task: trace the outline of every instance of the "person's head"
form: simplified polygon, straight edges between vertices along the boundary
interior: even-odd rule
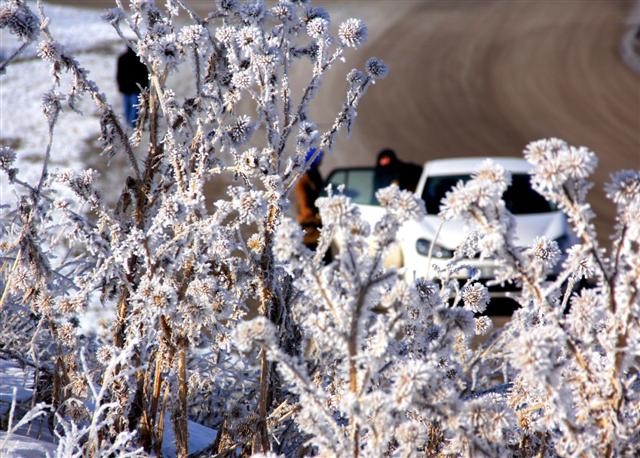
[[[321,163],[323,154],[321,150],[315,157],[310,165],[310,169],[318,168]],[[309,163],[312,159],[316,151],[316,148],[312,148],[307,151],[305,158],[305,163]]]
[[[392,149],[384,149],[379,152],[376,163],[376,167],[387,167],[393,165],[397,162],[397,157],[395,153]]]

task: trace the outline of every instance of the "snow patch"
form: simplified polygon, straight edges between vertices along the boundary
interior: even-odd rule
[[[6,432],[0,430],[0,456],[7,458],[41,458],[54,456],[56,447],[54,444],[38,440],[25,436],[13,434],[8,437]]]
[[[23,368],[17,363],[13,361],[0,360],[0,417],[2,417],[9,411],[14,395],[14,389],[16,402],[20,403],[28,401],[31,397],[33,393],[33,371],[27,368]]]
[[[188,438],[189,436],[188,448],[189,454],[195,454],[203,451],[215,442],[218,432],[214,429],[206,427],[198,423],[192,421],[188,421]],[[170,419],[170,413],[166,412],[164,424],[164,431],[161,450],[164,457],[173,458],[177,456],[177,452],[175,444],[175,436],[172,423]]]
[[[67,51],[79,52],[108,44],[119,40],[112,26],[100,18],[105,10],[87,9],[80,9],[73,7],[43,3],[44,14],[50,18],[49,28],[55,38],[64,46]],[[14,52],[22,43],[6,29],[1,29],[0,34],[0,56],[7,56]],[[31,58],[37,55],[37,43],[33,43],[20,55],[19,59]],[[27,1],[28,6],[34,13],[38,14],[37,6],[35,1]]]

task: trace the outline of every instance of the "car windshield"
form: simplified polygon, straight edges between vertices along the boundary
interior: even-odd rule
[[[336,170],[330,174],[326,183],[331,185],[336,189],[340,186],[344,187],[343,193],[355,203],[363,205],[377,205],[377,201],[375,197],[374,174],[373,168],[348,168]]]
[[[514,214],[530,214],[551,212],[556,210],[555,206],[549,203],[539,194],[531,188],[530,180],[530,176],[526,174],[512,174],[512,185],[507,189],[503,196],[507,209]],[[460,181],[466,182],[471,179],[471,175],[449,175],[445,176],[432,176],[427,179],[422,195],[428,214],[438,214],[440,205],[447,192]]]
[[[350,197],[353,203],[364,205],[380,205],[375,195],[380,186],[376,179],[376,172],[374,167],[351,167],[336,169],[330,173],[326,181],[326,185],[332,185],[335,190],[342,186],[344,195]],[[414,193],[422,171],[422,167],[409,163],[403,163],[402,168],[402,172],[397,181],[392,180],[402,188]]]

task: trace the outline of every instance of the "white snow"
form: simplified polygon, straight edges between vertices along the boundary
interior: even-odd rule
[[[0,78],[0,145],[11,145],[17,153],[16,166],[19,170],[18,178],[28,183],[36,183],[40,175],[48,134],[48,125],[41,108],[42,95],[53,88],[49,65],[36,57],[34,52],[27,50],[27,58],[12,62]],[[55,39],[60,41],[89,73],[88,77],[96,83],[119,117],[123,114],[122,97],[118,90],[115,77],[117,56],[126,49],[113,27],[100,18],[100,11],[45,4],[45,11],[51,18],[50,28]],[[117,199],[125,178],[130,173],[125,157],[116,157],[111,165],[106,157],[99,157],[100,148],[96,141],[100,133],[98,112],[92,100],[86,95],[78,105],[81,114],[72,111],[63,101],[63,109],[55,128],[51,158],[50,171],[60,168],[82,169],[88,167],[96,168],[101,175],[103,195],[110,201]],[[2,173],[0,177],[0,204],[14,204],[17,198],[10,190],[6,175]],[[193,90],[191,79],[182,77],[182,72],[171,74],[172,86],[181,94]],[[0,55],[9,53],[19,44],[3,28],[0,32]],[[68,92],[70,83],[63,73],[62,84],[57,90],[62,93]]]
[[[67,50],[75,52],[91,49],[119,40],[111,25],[101,19],[101,15],[107,10],[85,9],[44,3],[43,8],[46,16],[50,18],[49,28],[55,37]],[[0,32],[0,55],[9,55],[23,43],[4,28]],[[33,43],[18,57],[21,59],[33,57],[37,54],[37,43]],[[35,1],[31,0],[26,3],[36,15],[38,11]]]
[[[194,454],[202,451],[213,444],[217,436],[217,431],[199,424],[192,421],[188,421],[188,450],[189,454]],[[164,457],[172,458],[177,456],[177,451],[175,445],[175,437],[169,411],[165,416],[163,440],[162,441],[162,453]]]
[[[33,393],[32,380],[33,382],[33,370],[27,368],[23,368],[17,363],[13,361],[8,361],[0,359],[0,417],[3,417],[9,410],[15,393],[16,402],[21,403],[29,400]]]
[[[16,166],[21,170],[19,176],[22,181],[32,182],[38,178],[46,145],[48,126],[40,106],[42,95],[52,88],[48,65],[37,59],[13,63],[1,78],[0,93],[0,104],[2,115],[0,119],[0,139],[5,143],[14,143],[17,154]],[[82,114],[75,113],[67,109],[62,112],[58,124],[55,126],[51,168],[62,167],[79,167],[83,161],[83,153],[90,149],[89,141],[99,135],[99,127],[97,111],[92,101],[85,97],[78,106]],[[117,112],[121,111],[120,100],[115,81],[115,57],[93,52],[80,55],[79,60],[84,67],[88,69],[90,78],[96,80],[111,102],[116,101],[114,108]]]
[[[16,403],[29,401],[33,393],[33,389],[31,385],[33,372],[30,368],[22,368],[18,363],[0,359],[0,417],[4,417],[8,414],[15,391]],[[7,433],[0,430],[0,457],[5,458],[15,457],[36,458],[52,456],[56,447],[53,443],[42,441],[23,435],[13,434],[7,439]],[[197,453],[202,451],[213,444],[217,436],[217,430],[202,425],[192,421],[188,421],[189,443],[189,453]],[[176,457],[175,437],[170,412],[166,412],[162,449],[163,456],[169,458]]]
[[[14,398],[17,404],[28,402],[33,394],[33,370],[29,368],[22,368],[17,362],[0,359],[0,418],[7,418]],[[18,434],[13,434],[7,437],[6,431],[0,431],[0,457],[5,458],[19,457],[24,458],[37,458],[54,455],[55,444]],[[17,431],[21,433],[26,431],[25,426]],[[20,418],[14,418],[14,426]],[[35,427],[34,432],[39,429]]]
[[[34,183],[39,177],[46,145],[48,126],[40,105],[43,94],[53,88],[48,64],[35,57],[34,48],[28,48],[26,59],[12,62],[0,78],[0,144],[13,146],[17,154],[16,166],[20,171],[18,177],[23,181]],[[95,81],[119,115],[122,111],[122,104],[115,80],[117,55],[125,49],[115,31],[111,26],[100,19],[100,12],[45,4],[44,10],[51,18],[51,30],[54,38],[60,41],[67,50],[72,51],[82,66],[89,71],[89,78]],[[61,167],[79,168],[85,164],[96,161],[90,155],[98,149],[90,143],[97,138],[100,130],[97,110],[94,104],[88,97],[84,97],[79,104],[81,114],[73,112],[66,105],[55,128],[50,170]],[[4,28],[0,33],[0,53],[8,54],[18,44]],[[8,192],[7,178],[3,173],[0,177],[0,204],[12,202],[15,197]],[[59,92],[66,92],[71,84],[63,78]]]
[[[21,435],[13,434],[7,439],[7,433],[0,430],[0,456],[4,458],[40,458],[53,456],[56,448],[55,444],[42,441]]]

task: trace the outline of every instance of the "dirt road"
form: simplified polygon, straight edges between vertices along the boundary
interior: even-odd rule
[[[369,165],[381,147],[394,147],[402,159],[419,162],[438,157],[478,155],[519,155],[528,141],[555,135],[577,145],[584,145],[596,151],[601,159],[591,200],[598,215],[597,226],[609,234],[614,211],[601,190],[610,173],[621,168],[640,168],[640,77],[623,64],[618,52],[626,17],[632,5],[631,0],[436,0],[414,1],[392,0],[327,0],[319,2],[335,13],[335,22],[350,16],[362,17],[370,26],[370,40],[348,63],[352,65],[361,64],[369,55],[384,58],[390,68],[390,76],[372,88],[363,101],[351,139],[340,138],[335,153],[326,159],[323,168],[327,170],[338,165]],[[350,67],[342,64],[327,78],[317,100],[316,113],[326,124],[339,108],[344,92],[344,75]],[[99,7],[114,4],[107,0],[77,1],[56,2]],[[192,2],[198,7],[211,4],[210,0]]]

